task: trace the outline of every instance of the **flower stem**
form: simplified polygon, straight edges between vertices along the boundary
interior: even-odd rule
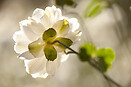
[[[109,86],[110,84],[108,81],[109,81],[114,84],[118,87],[123,87],[114,81],[104,73],[102,71],[98,66],[95,65],[97,64],[92,61],[89,61],[89,64],[99,71],[101,74],[102,72],[102,74],[107,81],[108,82]],[[110,86],[110,87],[111,87],[112,86]]]
[[[79,53],[69,47],[57,40],[56,39],[53,43],[53,44],[57,42],[63,46],[67,48],[73,52],[74,53],[78,55]]]
[[[101,73],[102,73],[102,74],[107,81],[109,85],[109,87],[111,87],[111,86],[110,82],[117,86],[118,87],[123,87],[117,83],[109,77],[104,73],[103,73],[101,69],[97,66],[96,61],[91,60],[87,62],[89,63],[89,64]],[[57,40],[52,43],[52,44],[56,43],[56,42],[60,44],[70,50],[71,51],[67,54],[72,53],[73,53],[79,56],[79,53],[74,50],[61,42]]]

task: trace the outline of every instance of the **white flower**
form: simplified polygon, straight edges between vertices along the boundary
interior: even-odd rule
[[[75,18],[69,18],[62,16],[61,10],[60,9],[53,6],[51,7],[46,7],[46,9],[45,10],[37,8],[33,13],[32,17],[28,17],[28,19],[20,22],[20,30],[15,32],[13,36],[14,41],[16,42],[14,48],[15,52],[20,54],[18,58],[23,59],[25,64],[26,70],[27,72],[32,75],[32,77],[36,78],[37,77],[45,78],[49,75],[53,74],[56,70],[61,62],[67,59],[68,57],[69,56],[64,53],[64,50],[67,49],[58,43],[54,43],[54,41],[58,40],[64,44],[68,46],[71,46],[77,39],[80,35],[78,28],[79,28],[79,24],[77,19]]]

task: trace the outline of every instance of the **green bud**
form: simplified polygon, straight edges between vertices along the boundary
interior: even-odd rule
[[[79,57],[81,61],[89,61],[89,60],[94,58],[95,57],[96,47],[92,44],[88,43],[84,43],[80,48],[79,53]]]
[[[104,72],[110,69],[111,66],[113,61],[114,61],[115,57],[115,55],[114,51],[110,48],[105,49],[107,48],[101,48],[97,50],[96,54],[98,58],[97,61],[98,59],[98,63],[102,71]]]

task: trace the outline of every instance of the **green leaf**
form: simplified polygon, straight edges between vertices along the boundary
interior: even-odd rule
[[[104,4],[103,5],[102,0],[93,0],[87,7],[84,14],[85,18],[89,17],[93,17],[98,15],[100,12],[101,14],[101,12],[103,9],[103,7],[104,9],[106,4]]]
[[[37,56],[40,50],[42,50],[42,49],[44,45],[42,41],[38,40],[36,41],[35,41],[28,45],[29,52],[33,54],[31,55]]]
[[[105,72],[110,69],[111,65],[115,58],[115,54],[113,50],[110,48],[104,49],[106,48],[101,48],[97,50],[96,54],[98,58],[98,63],[102,71]]]
[[[67,38],[65,38],[59,37],[54,40],[56,41],[57,40],[69,47],[70,46],[71,46],[73,42],[69,39]],[[56,43],[54,44],[64,50],[67,48],[62,45],[58,43]]]
[[[43,37],[42,37],[45,42],[50,41],[48,40],[53,40],[56,36],[57,33],[56,32],[53,28],[50,28],[44,32]]]
[[[71,6],[75,4],[76,3],[72,0],[55,0],[57,5],[62,6],[62,9],[64,5],[67,5]]]
[[[81,61],[88,61],[96,56],[95,54],[96,52],[96,47],[92,44],[88,43],[84,43],[80,48],[79,53],[79,57]]]
[[[44,52],[47,60],[50,61],[54,61],[57,57],[57,52],[55,48],[51,45],[46,45],[44,49]]]

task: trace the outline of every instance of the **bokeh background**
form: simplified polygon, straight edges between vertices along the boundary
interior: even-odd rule
[[[30,76],[30,75],[26,73],[25,68],[23,62],[17,58],[18,54],[15,53],[13,48],[14,44],[14,41],[12,40],[12,36],[15,31],[19,30],[19,23],[20,21],[25,19],[29,16],[31,16],[35,8],[43,8],[43,10],[46,6],[50,6],[55,5],[55,0],[0,0],[0,87],[108,87],[108,85],[106,81],[100,73],[89,65],[88,63],[84,63],[79,60],[76,55],[70,55],[69,59],[65,62],[61,64],[59,68],[56,72],[54,76],[51,76],[46,79],[37,78],[35,79]],[[116,53],[116,59],[112,66],[111,70],[108,71],[107,74],[109,76],[114,80],[119,83],[124,87],[131,87],[131,11],[130,7],[131,5],[131,1],[129,0],[118,0],[115,2],[112,0],[111,6],[109,7],[104,8],[100,13],[93,17],[84,17],[84,13],[86,8],[92,0],[76,0],[74,1],[78,4],[75,6],[64,6],[63,12],[63,16],[64,15],[71,17],[77,17],[81,25],[80,28],[83,33],[81,40],[76,46],[75,50],[78,50],[78,47],[83,43],[87,41],[92,43],[96,45],[98,47],[110,47],[114,49]]]

